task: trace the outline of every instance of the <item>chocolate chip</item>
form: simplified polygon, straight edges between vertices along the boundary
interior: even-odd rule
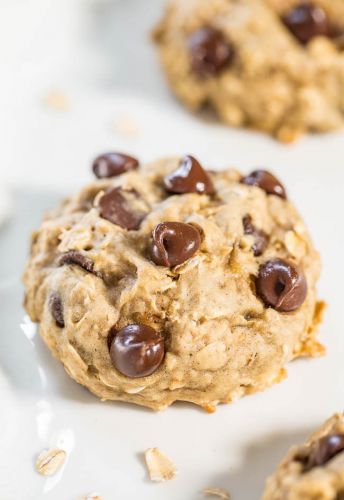
[[[168,267],[172,267],[181,264],[192,257],[196,253],[200,246],[201,242],[201,236],[199,231],[192,225],[178,222],[162,222],[156,226],[152,233],[153,239],[151,250],[151,256],[155,264]]]
[[[294,311],[300,307],[305,300],[307,293],[307,284],[306,279],[301,269],[283,260],[276,259],[265,263],[260,267],[258,276],[256,280],[256,287],[257,293],[266,306],[270,306],[280,312],[289,312]]]
[[[162,335],[149,326],[141,324],[131,324],[117,331],[114,327],[110,332],[113,337],[110,349],[110,354],[111,360],[115,368],[124,375],[131,378],[136,378],[150,375],[156,371],[162,363],[164,356],[164,340]]]
[[[125,154],[114,152],[109,152],[99,156],[94,160],[92,168],[95,175],[99,178],[110,178],[121,174],[134,169],[139,166],[139,161],[135,158]]]
[[[275,195],[285,199],[287,198],[286,192],[284,187],[276,177],[269,172],[265,170],[256,170],[245,177],[240,181],[244,184],[249,185],[256,186],[264,190],[267,194],[271,195]]]
[[[344,450],[344,434],[331,434],[333,435],[326,436],[322,438],[315,444],[313,449],[309,458],[307,469],[309,470],[311,468],[324,465],[338,454]]]
[[[137,230],[145,215],[141,208],[136,207],[140,202],[138,194],[132,190],[125,190],[119,187],[109,189],[100,199],[99,202],[100,216],[105,219],[125,229],[132,230]]]
[[[283,18],[283,22],[298,40],[303,44],[307,44],[313,37],[320,36],[331,36],[331,28],[325,11],[319,6],[317,6],[310,2],[306,2],[297,6],[288,12]]]
[[[199,75],[203,77],[210,77],[215,76],[226,66],[232,62],[234,55],[234,49],[232,43],[228,41],[220,30],[210,27],[204,27],[192,33],[188,40],[188,48],[191,60],[192,69]]]
[[[85,256],[81,253],[77,251],[69,251],[61,256],[58,262],[60,266],[65,265],[77,265],[89,272],[92,273],[94,269],[94,262],[89,258]]]
[[[268,235],[262,230],[258,229],[254,226],[252,222],[252,218],[250,215],[246,215],[243,219],[244,234],[248,235],[252,235],[255,241],[252,247],[253,252],[254,256],[258,256],[262,255],[266,248],[268,244]]]
[[[180,194],[189,193],[210,194],[214,192],[214,187],[211,179],[209,175],[195,158],[187,154],[181,161],[179,167],[172,173],[165,177],[164,184],[165,189],[169,192]]]
[[[55,319],[56,325],[62,328],[65,326],[62,301],[60,297],[57,293],[53,293],[50,297],[49,304],[51,313],[54,319]]]

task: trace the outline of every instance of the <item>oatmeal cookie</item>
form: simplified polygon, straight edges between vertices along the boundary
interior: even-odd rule
[[[344,498],[344,414],[336,414],[318,429],[305,444],[292,448],[273,476],[268,479],[263,500],[340,500]]]
[[[308,131],[321,132],[342,127],[344,122],[344,0],[316,0],[312,3],[290,0],[170,0],[163,19],[154,33],[162,64],[171,87],[184,104],[192,110],[197,110],[209,104],[228,125],[255,128],[272,134],[282,141],[289,142]]]
[[[99,157],[94,164],[94,171],[98,178],[47,216],[39,229],[33,234],[31,251],[24,278],[26,291],[25,306],[32,320],[40,324],[40,333],[52,352],[63,364],[70,376],[103,399],[128,401],[160,410],[177,400],[193,402],[211,411],[217,404],[230,402],[246,394],[265,389],[285,376],[284,364],[299,356],[315,356],[323,351],[314,336],[321,314],[322,304],[317,302],[316,285],[320,269],[319,255],[314,248],[305,226],[278,179],[263,169],[244,176],[234,169],[217,172],[208,171],[192,156],[164,159],[145,166],[127,155],[109,153]]]

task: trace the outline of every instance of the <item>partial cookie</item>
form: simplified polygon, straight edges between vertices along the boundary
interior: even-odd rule
[[[97,158],[92,168],[99,178],[50,214],[33,236],[31,252],[24,278],[26,293],[25,305],[32,320],[40,323],[40,332],[48,346],[73,378],[103,399],[128,401],[160,410],[177,400],[191,401],[212,412],[218,403],[228,403],[246,394],[262,390],[285,377],[284,364],[299,356],[316,356],[324,351],[314,336],[323,305],[317,302],[316,286],[321,264],[304,224],[281,183],[270,173],[260,170],[244,177],[234,169],[209,173],[192,157],[165,159],[143,166],[129,156],[109,153]]]
[[[289,0],[170,0],[163,19],[155,31],[155,39],[158,46],[162,64],[171,87],[188,108],[195,111],[208,104],[215,109],[221,120],[233,126],[242,126],[263,130],[288,143],[307,131],[321,132],[342,127],[344,123],[344,4],[342,0],[316,0],[312,3]]]
[[[273,476],[268,479],[262,500],[342,500],[344,496],[344,414],[336,414],[323,425],[318,431],[314,433],[304,445],[296,446],[292,448]]]

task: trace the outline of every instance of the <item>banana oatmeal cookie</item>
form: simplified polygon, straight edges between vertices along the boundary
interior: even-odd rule
[[[103,399],[128,401],[160,410],[177,400],[191,401],[211,411],[219,403],[232,401],[246,394],[264,389],[285,377],[284,364],[297,357],[319,355],[323,350],[314,337],[323,304],[317,302],[316,285],[320,269],[319,257],[313,246],[305,226],[278,179],[265,170],[257,170],[246,176],[233,169],[217,172],[206,171],[194,157],[164,159],[142,167],[136,159],[117,153],[109,153],[98,157],[93,166],[97,179],[46,217],[39,230],[33,234],[31,252],[24,278],[26,290],[25,305],[32,320],[40,323],[40,333],[52,352],[63,364],[70,376]]]
[[[326,422],[319,430],[314,433],[304,445],[296,446],[292,448],[273,476],[268,478],[263,500],[344,500],[344,414],[336,414]]]
[[[342,127],[344,122],[344,0],[316,0],[309,2],[290,0],[170,0],[164,17],[154,33],[163,66],[172,89],[188,108],[195,111],[208,104],[215,109],[221,120],[233,126],[244,126],[268,132],[284,142],[290,142],[309,130],[321,132]]]

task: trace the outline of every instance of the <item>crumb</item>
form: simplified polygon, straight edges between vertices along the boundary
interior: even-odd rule
[[[148,470],[151,480],[155,482],[160,482],[172,479],[176,476],[177,472],[177,468],[170,459],[157,448],[149,448],[145,453],[145,457]]]
[[[216,412],[216,406],[209,404],[205,405],[204,404],[203,408],[207,413],[211,414]]]

